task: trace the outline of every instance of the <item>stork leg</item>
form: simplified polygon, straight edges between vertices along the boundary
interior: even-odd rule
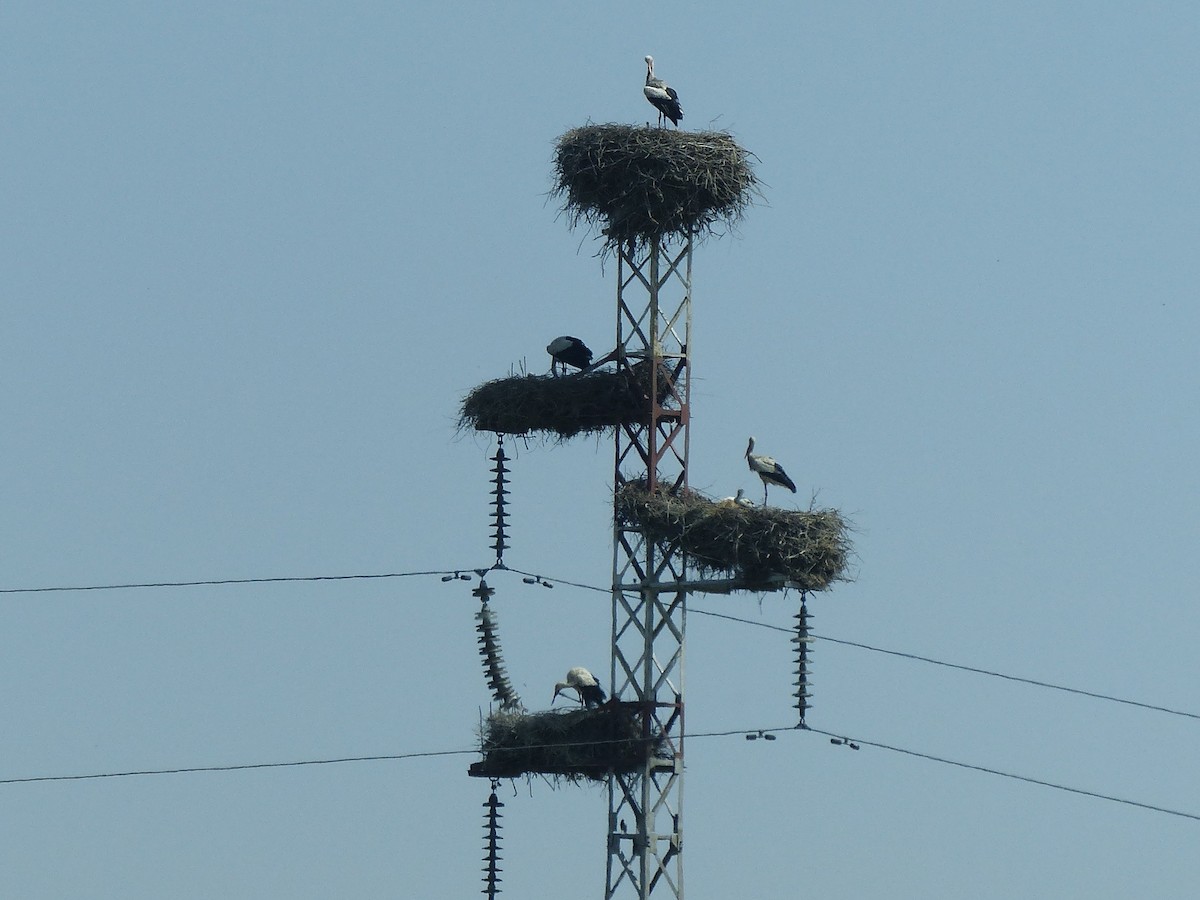
[[[767,503],[767,483],[765,479],[763,480],[764,492],[763,506],[766,507]]]

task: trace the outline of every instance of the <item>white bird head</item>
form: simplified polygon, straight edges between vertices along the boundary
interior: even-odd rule
[[[755,438],[750,435],[747,449],[745,455],[749,456],[753,450],[755,443]]]
[[[654,61],[652,56],[648,55],[644,58],[648,68],[648,71],[652,73]]]
[[[557,682],[554,688],[554,693],[552,697],[552,705],[560,694],[571,686],[564,682]]]

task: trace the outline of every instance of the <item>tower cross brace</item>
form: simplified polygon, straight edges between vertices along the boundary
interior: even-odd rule
[[[639,530],[615,520],[612,598],[612,696],[637,710],[646,742],[662,738],[662,753],[650,757],[640,771],[608,776],[608,853],[605,898],[683,897],[683,847],[684,681],[687,558],[673,542],[652,540]],[[635,482],[651,491],[672,492],[688,486],[692,242],[690,238],[677,247],[656,240],[617,248],[617,367],[649,369],[648,410],[642,423],[618,427],[615,440],[614,490]]]

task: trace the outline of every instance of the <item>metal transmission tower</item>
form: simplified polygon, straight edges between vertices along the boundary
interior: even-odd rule
[[[601,424],[615,426],[614,553],[612,596],[612,713],[616,722],[631,722],[642,755],[614,758],[608,769],[608,831],[605,897],[683,897],[682,824],[685,635],[688,561],[681,529],[659,529],[640,508],[687,499],[690,407],[692,261],[693,241],[737,224],[757,191],[750,155],[725,133],[608,124],[573,128],[558,139],[555,155],[556,193],[571,226],[583,223],[596,227],[617,263],[617,346],[612,356],[620,383],[612,417]]]
[[[477,431],[524,435],[541,432],[563,439],[612,427],[615,432],[611,699],[568,712],[524,710],[503,668],[485,573],[505,569],[507,459],[501,446],[495,457],[494,564],[480,574],[480,644],[488,683],[501,709],[489,715],[481,730],[483,758],[468,769],[472,776],[493,778],[608,779],[606,898],[683,898],[684,671],[687,598],[689,591],[819,591],[841,577],[850,548],[843,520],[835,510],[794,511],[715,500],[688,488],[693,242],[735,226],[757,192],[750,155],[727,134],[609,124],[573,128],[557,141],[555,190],[570,224],[596,226],[617,266],[617,345],[613,352],[573,376],[512,376],[483,383],[464,399],[460,423]],[[808,705],[808,613],[802,604],[797,626],[797,706],[802,727]],[[493,894],[499,887],[498,806],[488,800],[485,882]],[[524,582],[551,584],[527,575]]]
[[[605,897],[683,897],[682,830],[685,627],[686,623],[685,554],[673,542],[652,540],[639,527],[614,521],[614,544],[611,684],[614,696],[637,709],[647,745],[661,737],[661,752],[649,755],[642,770],[608,777],[608,854]],[[614,490],[634,482],[649,491],[670,492],[687,486],[688,474],[692,240],[688,236],[677,250],[656,238],[643,245],[632,241],[617,249],[617,362],[648,387],[648,414],[642,423],[621,425],[616,431]]]

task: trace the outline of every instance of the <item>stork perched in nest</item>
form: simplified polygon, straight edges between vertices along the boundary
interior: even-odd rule
[[[561,336],[554,339],[546,348],[552,359],[551,374],[560,366],[564,374],[568,365],[581,370],[590,367],[593,354],[583,341],[573,336]]]
[[[585,667],[572,667],[567,673],[565,681],[556,683],[552,700],[552,704],[559,694],[572,689],[576,691],[581,705],[588,709],[605,703],[606,697],[597,680]]]
[[[735,496],[722,498],[717,505],[722,508],[753,508],[755,505],[753,501],[745,497],[745,489],[739,488]]]
[[[647,70],[645,85],[643,90],[647,100],[655,106],[659,113],[658,122],[660,126],[664,125],[664,117],[671,120],[677,128],[683,114],[677,92],[665,83],[662,79],[655,77],[653,67],[654,61],[652,56],[647,55],[645,59]]]
[[[767,488],[770,483],[786,488],[792,492],[796,492],[795,484],[775,459],[769,456],[753,454],[755,438],[751,435],[745,454],[749,468],[759,476],[763,483],[764,491],[763,505],[765,506],[767,501]]]

